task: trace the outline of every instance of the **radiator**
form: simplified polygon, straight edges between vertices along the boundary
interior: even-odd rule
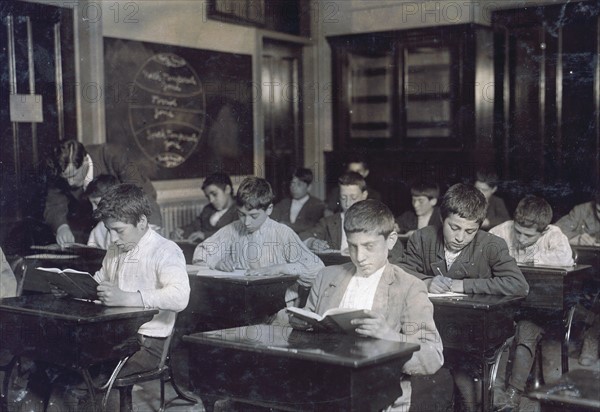
[[[205,203],[197,201],[193,202],[182,202],[165,204],[160,206],[163,222],[163,233],[165,237],[170,238],[173,231],[177,228],[182,227],[192,222],[200,213],[205,204]]]

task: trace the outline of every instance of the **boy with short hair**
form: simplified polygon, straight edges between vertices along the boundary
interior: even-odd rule
[[[415,182],[411,187],[411,191],[413,211],[406,211],[396,219],[399,229],[400,234],[412,235],[415,230],[428,226],[434,226],[437,228],[442,228],[442,219],[437,205],[439,194],[439,188],[437,184],[424,181]]]
[[[98,291],[98,298],[106,306],[136,306],[159,310],[152,320],[142,325],[138,331],[138,339],[141,344],[140,350],[131,356],[119,374],[123,376],[155,368],[160,360],[165,339],[171,334],[175,322],[176,314],[186,308],[189,298],[190,288],[185,259],[181,250],[175,243],[161,236],[150,227],[148,217],[151,213],[150,204],[142,189],[132,184],[121,184],[112,188],[103,196],[94,212],[94,217],[104,222],[112,241],[100,269],[93,277],[99,282]]]
[[[286,293],[286,303],[291,304],[297,303],[298,294],[297,287],[310,288],[317,273],[323,266],[322,261],[306,247],[291,228],[283,224],[276,222],[269,217],[273,208],[273,194],[270,184],[264,179],[256,177],[248,177],[239,186],[236,201],[239,220],[224,227],[196,247],[193,257],[193,263],[205,263],[211,268],[229,272],[235,269],[246,269],[246,274],[252,276],[260,275],[293,274],[300,275],[296,287],[288,289]]]
[[[109,189],[119,184],[119,182],[117,178],[111,175],[100,175],[93,180],[92,180],[86,189],[85,192],[92,206],[93,210],[96,210],[103,195],[108,192]],[[110,243],[110,236],[103,222],[100,220],[92,230],[87,241],[87,245],[107,250]]]
[[[431,226],[417,230],[409,239],[406,252],[406,262],[402,265],[408,271],[423,280],[431,293],[459,292],[504,295],[526,296],[529,289],[528,285],[514,259],[510,255],[505,241],[492,234],[479,230],[486,213],[486,201],[484,195],[471,185],[456,184],[448,189],[442,200],[441,211],[443,222],[442,230]],[[480,398],[480,389],[473,379],[472,373],[461,369],[464,363],[459,354],[454,354],[451,369],[457,387],[463,398],[464,405],[466,409],[476,408]]]
[[[313,174],[311,170],[307,168],[298,168],[294,171],[290,186],[290,197],[285,198],[275,205],[271,217],[274,220],[287,225],[293,229],[296,233],[301,233],[313,227],[323,216],[325,205],[321,200],[310,195],[309,193],[313,179]]]
[[[348,245],[345,234],[343,230],[343,224],[346,210],[356,202],[367,199],[368,193],[366,183],[363,177],[359,174],[355,172],[347,172],[338,178],[339,194],[339,203],[341,207],[341,211],[329,216],[321,218],[316,226],[300,234],[300,237],[309,248],[314,251],[322,251],[328,249],[340,250],[343,254],[347,254]]]
[[[485,197],[487,204],[486,216],[481,225],[482,229],[487,230],[500,224],[510,219],[509,213],[503,200],[497,196],[495,194],[498,188],[499,179],[497,173],[491,170],[482,169],[476,172],[476,179],[474,185]]]
[[[209,202],[202,210],[199,216],[191,223],[183,228],[177,228],[172,235],[172,239],[179,240],[184,239],[193,242],[199,242],[211,236],[223,227],[237,220],[237,211],[235,207],[235,203],[233,187],[231,179],[226,173],[218,173],[207,176],[202,184],[202,189]]]
[[[376,200],[364,200],[356,203],[347,209],[344,224],[344,230],[348,240],[351,262],[343,265],[330,266],[320,271],[310,292],[305,309],[320,314],[331,308],[364,309],[368,314],[368,318],[352,320],[358,334],[367,337],[420,344],[420,348],[403,367],[403,372],[409,375],[433,374],[443,365],[442,344],[433,319],[433,307],[427,296],[427,291],[423,283],[400,268],[389,263],[387,257],[397,239],[397,235],[394,231],[394,220],[393,215],[387,206]],[[402,379],[401,384],[403,394],[386,410],[407,411],[410,405],[411,394],[410,379]],[[290,323],[297,329],[307,329],[309,325],[290,315]]]
[[[552,208],[544,198],[533,196],[527,196],[519,202],[515,211],[515,218],[491,229],[490,233],[498,236],[506,241],[511,255],[519,263],[527,263],[558,266],[570,266],[574,264],[571,249],[567,238],[558,227],[550,224],[552,217]],[[518,322],[511,352],[513,358],[509,372],[510,376],[508,384],[506,405],[499,410],[518,412],[521,396],[532,368],[538,343],[542,338],[544,331],[541,325],[546,324],[545,320],[552,321],[543,314],[535,312],[528,314]]]
[[[559,219],[556,224],[568,238],[570,243],[573,245],[600,246],[600,188],[596,192],[593,200],[576,206],[566,215]]]

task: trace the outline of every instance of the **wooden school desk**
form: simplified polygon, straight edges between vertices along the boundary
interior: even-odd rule
[[[187,332],[220,329],[236,326],[243,326],[264,321],[267,316],[275,314],[278,310],[285,307],[285,290],[297,280],[298,275],[254,276],[244,276],[242,271],[237,271],[231,274],[196,266],[188,265],[191,292],[188,307],[179,315],[186,318],[186,323],[193,319],[197,323]]]
[[[563,373],[568,372],[568,355],[567,326],[564,321],[570,308],[578,303],[582,296],[585,285],[593,279],[593,270],[591,266],[579,264],[571,267],[559,267],[518,265],[529,284],[530,290],[522,305],[522,309],[531,309],[551,314],[556,313],[556,327],[558,327],[562,342],[561,347],[561,364]]]
[[[93,365],[109,361],[117,361],[133,354],[140,348],[137,342],[137,332],[140,326],[150,320],[159,311],[128,307],[109,307],[90,302],[71,299],[59,299],[50,294],[0,299],[0,333],[3,349],[9,350],[13,356],[26,356],[31,359],[46,362],[78,372],[83,378],[90,393],[94,395],[95,389],[88,369]],[[96,411],[95,399],[92,395],[93,407]]]
[[[540,402],[542,412],[562,412],[571,411],[575,412],[586,411],[600,411],[600,371],[596,370],[581,369],[572,371],[563,375],[557,383],[543,386],[526,395],[530,398]]]
[[[484,411],[490,411],[492,406],[491,367],[497,351],[508,338],[514,335],[515,328],[513,318],[524,297],[475,294],[458,298],[430,298],[434,306],[434,321],[442,339],[444,350],[456,351],[460,353],[467,354],[482,366],[482,384],[483,392],[482,407]]]
[[[266,407],[288,410],[332,411],[373,411],[383,409],[401,395],[400,380],[404,363],[419,349],[419,345],[358,337],[342,334],[316,333],[295,331],[289,327],[266,325],[249,326],[194,334],[183,338],[189,347],[190,357],[190,374],[192,390],[202,398],[206,410],[212,412],[215,400],[224,398]]]

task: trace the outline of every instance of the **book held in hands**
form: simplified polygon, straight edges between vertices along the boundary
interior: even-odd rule
[[[350,323],[354,319],[366,318],[370,316],[362,309],[334,308],[328,310],[322,315],[300,308],[294,307],[287,307],[287,311],[300,319],[304,320],[316,329],[345,333],[354,334],[357,326]]]
[[[37,277],[37,283],[46,283],[49,288],[54,287],[58,288],[66,293],[70,296],[76,298],[90,300],[98,300],[97,289],[98,283],[90,273],[67,268],[68,269],[50,268],[38,267],[31,274],[32,277]]]

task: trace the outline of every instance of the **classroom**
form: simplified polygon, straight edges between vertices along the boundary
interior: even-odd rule
[[[600,0],[13,0],[0,3],[0,360],[0,411],[423,411],[600,411]]]

